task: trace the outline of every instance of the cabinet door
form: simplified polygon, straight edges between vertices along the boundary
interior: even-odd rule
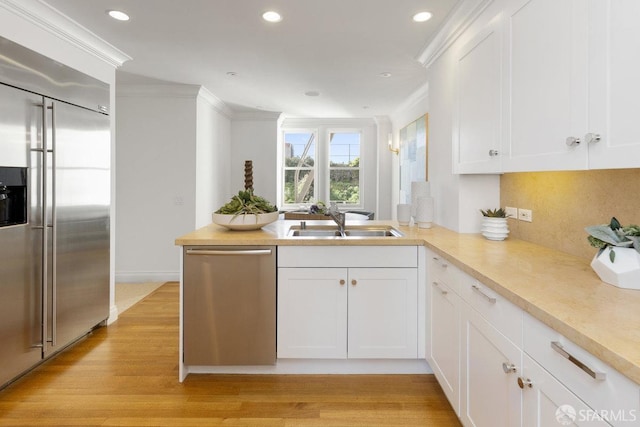
[[[588,80],[588,35],[587,2],[582,0],[514,0],[509,2],[506,13],[505,44],[505,103],[504,140],[506,151],[502,160],[504,171],[574,170],[587,168],[587,145],[583,142],[569,146],[566,142],[567,137],[583,138],[587,128]]]
[[[428,361],[440,385],[456,413],[460,415],[460,335],[459,331],[460,323],[459,311],[460,299],[447,285],[435,279],[428,288],[430,305],[428,312],[431,317],[429,334],[430,338],[430,349],[428,357]]]
[[[278,268],[277,358],[347,358],[347,268]]]
[[[502,36],[500,30],[500,21],[496,18],[477,36],[460,49],[457,55],[457,91],[456,108],[454,114],[454,162],[458,173],[496,173],[502,170],[500,157],[502,133],[501,124],[502,117],[501,102],[502,68],[501,51]]]
[[[531,385],[525,385],[523,393],[523,427],[545,427],[557,425],[600,427],[609,426],[609,424],[592,416],[596,413],[525,353],[523,361],[524,367],[520,376]]]
[[[640,14],[640,3],[636,0],[604,0],[591,2],[590,25],[590,82],[589,127],[586,132],[600,134],[600,141],[589,143],[589,168],[640,168],[640,136],[637,116],[640,109],[640,81],[638,77],[640,73],[640,28],[637,24],[637,19]]]
[[[348,319],[348,358],[417,358],[417,268],[353,268],[349,270]]]
[[[521,350],[489,324],[480,314],[465,303],[461,303],[462,325],[462,378],[461,418],[464,425],[479,427],[512,427],[521,425],[521,391],[516,380],[521,367]],[[508,370],[512,365],[514,370]]]

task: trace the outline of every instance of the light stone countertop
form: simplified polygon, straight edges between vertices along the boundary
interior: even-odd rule
[[[490,241],[477,234],[461,234],[439,227],[428,229],[400,226],[392,221],[347,222],[347,226],[352,224],[369,225],[392,225],[404,233],[404,238],[343,238],[317,239],[285,236],[290,227],[300,222],[279,220],[257,231],[230,231],[212,224],[176,239],[176,245],[412,245],[424,245],[445,257],[455,265],[533,316],[579,345],[640,385],[640,291],[620,289],[600,281],[587,260],[520,240]],[[326,221],[307,221],[307,225],[331,223]]]

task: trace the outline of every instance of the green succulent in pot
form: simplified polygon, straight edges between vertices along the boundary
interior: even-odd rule
[[[483,210],[481,209],[480,211],[484,217],[497,218],[505,218],[507,217],[506,210],[503,208],[499,208],[497,209],[491,209]]]
[[[624,248],[633,248],[640,253],[640,226],[636,225],[622,226],[616,218],[612,217],[609,224],[590,226],[584,228],[589,235],[587,238],[591,246],[599,249],[598,255],[609,246],[611,249],[609,256],[611,263],[615,262],[615,247]]]

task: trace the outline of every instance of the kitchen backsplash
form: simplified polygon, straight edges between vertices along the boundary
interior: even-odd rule
[[[590,246],[584,228],[589,225],[609,223],[612,216],[616,217],[622,225],[640,224],[640,198],[638,194],[640,187],[640,169],[616,169],[608,170],[520,173],[509,173],[501,175],[500,190],[502,207],[508,206],[533,210],[532,223],[509,218],[510,237],[527,241],[581,257],[591,259],[597,249]]]

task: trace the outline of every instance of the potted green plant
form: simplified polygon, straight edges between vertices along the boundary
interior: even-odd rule
[[[590,265],[598,275],[602,281],[622,288],[635,289],[640,289],[640,226],[634,225],[622,226],[614,216],[609,224],[589,226],[584,229],[590,234],[587,238],[590,245],[598,249]]]
[[[233,196],[231,200],[212,214],[212,221],[217,224],[233,230],[247,230],[258,229],[278,219],[279,213],[277,207],[265,199],[254,194],[252,189],[243,190],[239,191],[237,195]]]
[[[509,233],[507,221],[507,215],[504,208],[480,210],[483,216],[481,231],[481,234],[486,238],[490,240],[501,241],[506,239]]]

